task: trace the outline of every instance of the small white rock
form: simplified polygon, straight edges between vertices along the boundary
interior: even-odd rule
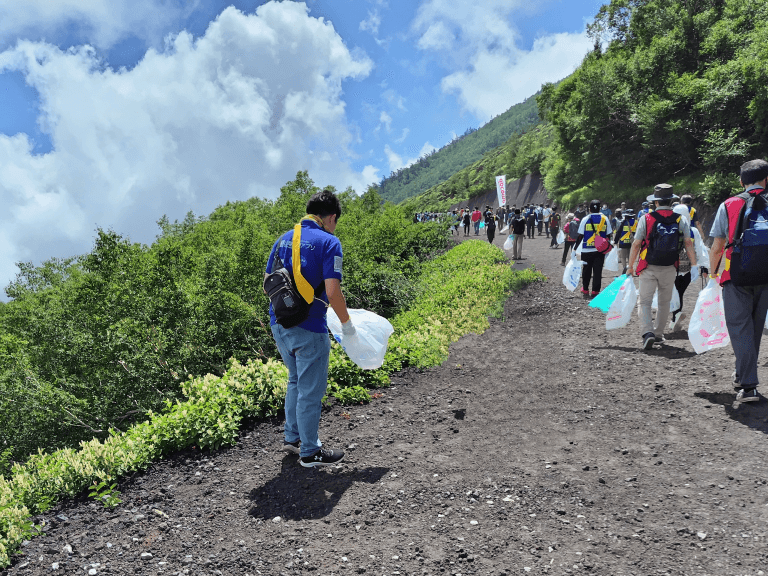
[[[54,571],[59,569],[59,563],[53,563],[51,567]]]
[[[471,520],[470,523],[472,525],[478,525],[478,521],[474,520]]]
[[[141,553],[140,558],[143,560],[150,560],[154,557],[153,556],[152,554],[148,552],[143,552],[145,553]]]
[[[272,522],[277,523],[281,522],[282,518],[279,516],[277,516],[272,519]]]
[[[97,570],[92,568],[88,572],[89,576],[96,576],[97,572],[98,574]]]
[[[707,538],[707,533],[703,532],[697,532],[697,535],[700,540],[705,540],[706,536]]]

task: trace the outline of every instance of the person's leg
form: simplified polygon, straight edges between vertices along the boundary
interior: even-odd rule
[[[678,308],[672,312],[673,322],[677,314],[681,312],[683,305],[683,295],[687,288],[690,284],[691,280],[691,272],[686,273],[681,275],[677,275],[674,282],[674,286],[679,296],[680,304]]]
[[[286,329],[278,324],[270,326],[279,352],[284,363],[288,370],[288,378],[285,401],[285,420],[284,433],[285,441],[292,443],[299,441],[300,437],[296,416],[296,408],[298,395],[297,384],[297,377],[296,358],[292,350],[285,342],[283,338]]]
[[[487,234],[489,243],[493,243],[493,242],[495,235],[495,228],[489,228]]]
[[[761,295],[756,305],[754,287],[744,287],[736,286],[731,282],[727,282],[723,287],[723,305],[728,332],[735,357],[736,380],[742,388],[750,389],[758,385],[757,365],[759,348],[756,348],[755,343],[760,341],[762,334],[762,328],[756,335],[754,331],[761,323],[765,324],[765,311],[768,305],[765,301],[764,289],[761,290]],[[763,313],[762,320],[753,317],[753,313],[758,313],[762,309]]]
[[[640,322],[640,331],[642,337],[649,333],[654,333],[654,329],[651,308],[654,295],[658,287],[657,280],[653,270],[649,267],[641,272],[639,279],[638,302],[638,314]]]
[[[593,267],[592,290],[593,296],[600,292],[602,283],[602,272],[604,264],[605,259],[605,255],[600,253],[594,253]]]
[[[622,271],[622,274],[626,273],[626,270],[628,266],[628,262],[629,258],[630,248],[619,248],[619,257],[620,267]]]
[[[670,312],[670,304],[674,287],[675,279],[677,276],[677,272],[674,266],[656,266],[657,270],[654,271],[657,279],[658,289],[658,308],[654,328],[654,335],[658,338],[662,337]]]
[[[322,447],[318,434],[322,398],[326,392],[330,347],[329,335],[311,332],[297,327],[288,330],[283,329],[283,340],[293,352],[296,364],[297,381],[296,422],[301,442],[300,456],[304,457],[312,455]]]
[[[520,234],[515,236],[515,246],[516,258],[518,259],[522,259],[522,249],[523,245],[524,235]]]
[[[582,292],[588,294],[590,282],[592,278],[593,269],[594,263],[594,258],[595,252],[582,252],[581,259],[586,263],[582,268],[582,281],[583,285]]]
[[[573,241],[567,240],[566,240],[564,244],[564,248],[563,252],[562,263],[565,264],[567,259],[569,250],[571,249],[574,243]]]
[[[550,229],[549,224],[548,222],[544,222],[544,226],[546,233],[546,237],[549,238],[550,236]]]

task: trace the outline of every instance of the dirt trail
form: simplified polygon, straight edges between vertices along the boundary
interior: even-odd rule
[[[768,569],[765,545],[768,515],[767,402],[732,410],[730,348],[695,356],[684,332],[670,336],[662,347],[643,353],[635,320],[624,330],[605,332],[603,315],[561,285],[560,251],[550,250],[544,235],[524,242],[522,267],[534,264],[550,278],[513,295],[505,305],[504,314],[482,335],[468,335],[455,344],[445,365],[422,373],[407,372],[393,378],[393,386],[368,406],[333,407],[323,413],[320,435],[326,445],[345,447],[348,455],[339,470],[308,470],[280,452],[282,422],[259,422],[245,430],[236,447],[215,452],[186,452],[121,482],[123,504],[111,512],[90,502],[68,503],[44,518],[53,522],[46,537],[31,541],[8,575],[63,573],[126,574],[315,574],[436,575],[570,574],[633,575],[668,574],[757,575]],[[690,314],[699,284],[684,299]]]

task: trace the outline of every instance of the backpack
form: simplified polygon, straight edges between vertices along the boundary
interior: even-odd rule
[[[740,212],[738,225],[734,238],[730,269],[730,277],[734,284],[740,286],[750,286],[768,284],[768,230],[768,203],[764,194],[752,195],[745,193],[739,196],[746,200]]]
[[[674,265],[678,262],[682,238],[679,226],[681,215],[674,213],[669,216],[664,216],[657,212],[653,212],[654,223],[648,235],[649,241],[645,260],[650,265],[669,266]]]
[[[282,261],[276,252],[273,267],[273,272],[265,276],[263,287],[270,300],[277,323],[286,328],[290,328],[296,326],[308,318],[311,305],[324,291],[324,284],[323,280],[314,290],[314,298],[310,303],[298,293],[292,273],[284,266]]]

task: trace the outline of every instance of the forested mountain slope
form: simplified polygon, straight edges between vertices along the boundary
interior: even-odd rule
[[[481,159],[485,153],[508,141],[513,134],[524,132],[540,122],[535,94],[498,116],[479,129],[470,130],[439,150],[424,156],[415,164],[392,173],[379,184],[379,192],[384,199],[396,203],[418,195],[430,188],[447,180],[459,171]]]

